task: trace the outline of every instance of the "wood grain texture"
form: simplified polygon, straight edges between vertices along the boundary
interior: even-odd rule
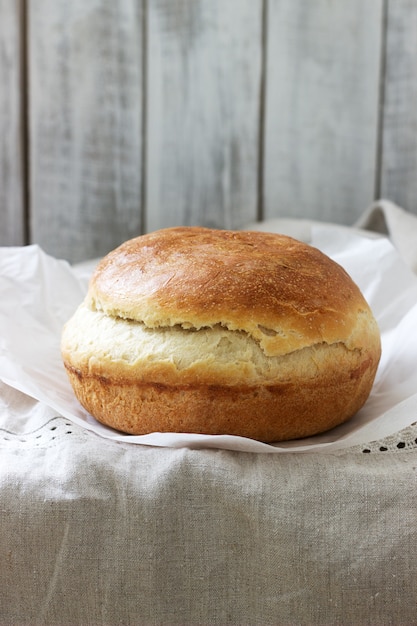
[[[390,0],[388,4],[386,46],[386,68],[384,84],[383,123],[382,127],[383,131],[381,149],[381,180],[380,195],[390,199],[409,211],[417,214],[417,3],[413,0]]]
[[[146,208],[146,229],[151,230],[177,224],[195,224],[227,228],[238,227],[256,218],[257,209],[260,103],[259,99],[262,64],[262,0],[150,0],[148,20]]]
[[[23,46],[21,26],[21,2],[14,0],[0,0],[0,245],[22,245],[25,241],[24,205],[25,199],[24,184],[23,152],[22,83],[22,60]]]
[[[177,224],[196,224],[237,229],[258,218],[285,216],[352,224],[376,197],[386,197],[417,214],[417,3],[413,0],[353,0],[349,2],[326,0],[129,0],[0,0],[0,245],[22,245],[29,237],[50,253],[74,261],[100,256],[139,232]]]
[[[267,44],[264,193],[263,200],[265,217],[286,216],[317,219],[352,224],[373,199],[376,173],[381,37],[383,21],[383,0],[336,2],[328,0],[267,0]]]
[[[32,0],[28,3],[30,38],[30,120],[31,126],[30,149],[31,225],[32,237],[50,253],[74,261],[101,256],[124,240],[139,233],[141,225],[141,184],[142,36],[142,2],[135,0],[122,0],[115,2],[104,0]]]

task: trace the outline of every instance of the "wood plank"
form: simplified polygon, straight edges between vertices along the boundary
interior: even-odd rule
[[[23,152],[22,98],[21,79],[23,43],[21,37],[21,2],[14,0],[0,0],[0,130],[0,245],[21,245],[25,243],[24,205]]]
[[[147,84],[147,129],[146,230],[180,224],[196,224],[214,227],[235,228],[255,219],[257,213],[259,112],[260,108],[262,8],[262,0],[149,0]]]
[[[410,212],[417,213],[417,3],[413,0],[392,0],[388,2],[387,29],[386,65],[383,113],[381,165],[381,184],[379,195],[392,200]]]
[[[265,140],[264,213],[266,218],[285,216],[313,219],[352,224],[374,198],[378,136],[378,115],[380,64],[383,21],[383,0],[332,2],[328,0],[268,0],[268,7]]]
[[[30,89],[31,149],[30,158],[33,241],[40,243],[51,254],[75,261],[101,256],[124,240],[139,233],[141,227],[142,37],[142,3],[135,0],[121,0],[115,3],[108,0],[36,0],[29,2],[30,50]]]

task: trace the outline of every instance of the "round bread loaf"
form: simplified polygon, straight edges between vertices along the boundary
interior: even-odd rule
[[[355,414],[368,398],[380,357],[380,335],[374,316],[359,289],[343,268],[315,248],[286,236],[262,232],[216,230],[197,227],[180,227],[160,230],[129,240],[104,257],[95,270],[85,300],[65,327],[62,338],[62,356],[73,389],[80,402],[98,421],[126,433],[177,432],[238,435],[269,442],[300,438],[322,432],[342,423]]]

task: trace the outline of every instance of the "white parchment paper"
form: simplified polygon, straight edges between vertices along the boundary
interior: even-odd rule
[[[326,433],[306,439],[270,445],[242,437],[195,435],[180,433],[154,433],[143,436],[126,435],[101,425],[82,408],[74,396],[61,361],[60,350],[60,337],[63,325],[67,321],[83,298],[87,288],[89,271],[83,272],[47,255],[37,246],[0,249],[0,379],[6,384],[25,393],[68,419],[105,438],[137,444],[168,447],[221,448],[240,451],[268,453],[330,451],[381,439],[406,427],[417,420],[417,284],[417,278],[403,261],[387,238],[369,236],[362,232],[334,226],[317,226],[312,229],[311,244],[322,250],[346,269],[361,289],[369,303],[379,324],[382,340],[382,357],[372,392],[365,406],[349,422]]]

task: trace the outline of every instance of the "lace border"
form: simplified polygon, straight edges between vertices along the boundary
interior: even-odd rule
[[[386,438],[356,447],[366,454],[372,453],[395,452],[400,452],[413,450],[417,450],[417,421],[405,429]]]
[[[15,433],[8,430],[0,428],[0,447],[11,447],[15,449],[36,448],[42,448],[54,445],[64,438],[71,437],[84,440],[91,434],[81,427],[60,416],[56,416],[35,430],[25,433]],[[393,452],[397,453],[406,451],[417,450],[417,421],[405,429],[386,438],[365,444],[352,447],[348,451],[354,453],[376,453]],[[340,453],[346,452],[341,450]]]
[[[70,436],[75,436],[82,437],[86,431],[62,417],[56,416],[35,430],[25,433],[15,433],[6,429],[0,428],[0,447],[11,447],[20,449],[48,447],[56,443],[63,438]]]

